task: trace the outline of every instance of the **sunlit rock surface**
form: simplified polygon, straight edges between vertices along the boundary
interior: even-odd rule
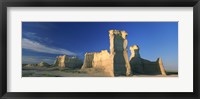
[[[53,65],[56,66],[57,66],[61,68],[81,68],[82,64],[82,62],[79,58],[75,57],[70,57],[66,55],[62,55],[64,56],[57,56],[56,59],[57,60],[55,60]]]
[[[101,72],[105,74],[106,75],[110,76],[114,76],[113,71],[113,66],[112,62],[113,62],[111,57],[110,56],[110,55],[107,50],[103,50],[100,52],[87,53],[85,54],[84,63],[82,67],[82,71],[83,70],[91,68],[95,69],[95,71]]]

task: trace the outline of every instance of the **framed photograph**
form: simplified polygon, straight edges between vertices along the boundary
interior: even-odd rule
[[[199,0],[167,0],[169,1],[161,0],[118,0],[114,1],[110,0],[98,0],[94,1],[90,0],[37,0],[33,1],[29,0],[9,0],[0,2],[1,14],[0,18],[1,22],[0,61],[0,88],[0,94],[1,98],[57,98],[96,98],[100,97],[105,98],[125,98],[158,99],[162,98],[167,99],[192,99],[190,98],[199,99],[199,64],[198,60],[199,56],[199,19],[200,4]]]

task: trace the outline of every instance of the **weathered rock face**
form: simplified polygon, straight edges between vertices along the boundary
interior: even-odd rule
[[[127,46],[128,42],[126,38],[127,34],[125,31],[114,30],[110,30],[109,32],[110,44],[110,53],[113,58],[114,74],[115,76],[122,75],[131,75],[131,67],[129,63],[128,57]]]
[[[130,59],[130,63],[132,70],[133,74],[144,74],[155,75],[159,74],[166,75],[166,74],[161,58],[158,58],[157,61],[153,62],[143,59],[140,57],[139,48],[137,45],[134,45],[130,47],[131,55]]]
[[[69,68],[81,68],[82,64],[82,62],[79,58],[75,57],[69,57],[66,55],[62,55],[64,56],[60,56],[56,57],[56,60],[54,62],[54,66],[59,66],[61,68],[66,68],[64,67]]]
[[[41,62],[38,64],[36,65],[41,67],[46,66],[44,67],[49,66],[51,66],[47,63],[42,61],[43,62]]]
[[[112,62],[113,62],[111,57],[110,56],[110,55],[107,50],[103,50],[100,52],[86,53],[85,56],[84,63],[81,69],[83,70],[88,68],[92,68],[96,70],[97,71],[101,72],[108,76],[114,76],[113,71],[113,66]]]
[[[64,55],[62,56],[57,56],[55,61],[54,62],[54,66],[58,66],[62,68],[64,68],[66,64],[65,65],[65,61],[67,57],[68,56]]]
[[[84,57],[84,63],[82,67],[82,69],[88,68],[92,68],[93,66],[94,54],[96,53],[86,53]]]

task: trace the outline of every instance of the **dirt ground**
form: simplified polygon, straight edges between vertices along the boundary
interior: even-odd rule
[[[96,71],[82,71],[79,69],[61,69],[54,67],[50,68],[44,67],[23,67],[22,72],[22,77],[107,77],[106,75],[100,72]],[[178,75],[176,74],[171,74],[166,76],[158,75],[138,75],[128,76],[131,77],[178,77]],[[118,76],[121,77],[127,77],[125,76]]]
[[[23,67],[22,72],[22,77],[105,77],[107,76],[99,72],[94,72],[96,73],[90,71],[86,72],[87,71],[82,71],[79,69],[70,69],[64,68],[66,69],[61,69],[54,67],[50,68],[42,67]]]

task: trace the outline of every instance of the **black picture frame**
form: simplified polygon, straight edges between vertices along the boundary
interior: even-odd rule
[[[0,97],[4,99],[25,99],[29,98],[33,99],[38,98],[47,98],[45,99],[54,98],[71,98],[75,99],[84,98],[110,98],[141,99],[199,99],[199,88],[200,72],[199,67],[200,65],[198,60],[199,58],[200,26],[200,0],[1,0],[0,3]],[[7,92],[7,49],[7,7],[193,7],[193,39],[194,37],[193,44],[194,48],[193,57],[193,67],[194,65],[193,74],[194,79],[193,84],[193,92],[132,92],[116,92],[118,93],[112,92],[79,92],[73,93],[75,92],[60,93],[52,92],[50,93],[46,92],[42,93],[38,92],[28,92],[24,93],[14,92]]]

